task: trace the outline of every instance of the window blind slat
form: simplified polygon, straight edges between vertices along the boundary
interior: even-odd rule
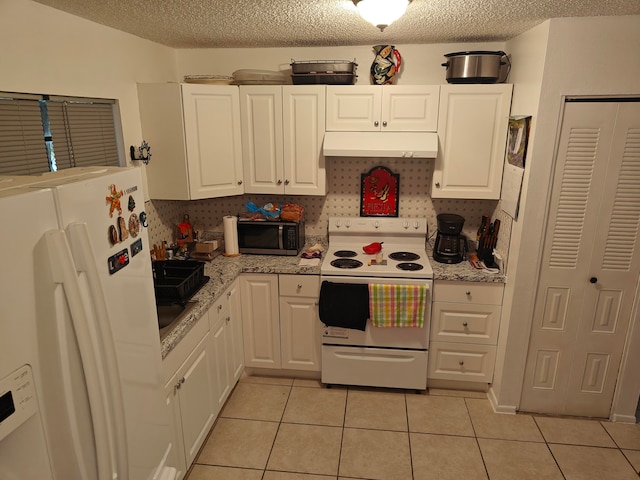
[[[11,99],[1,98],[0,103],[0,174],[9,175],[25,175],[41,173],[48,171],[48,162],[40,111],[40,105],[37,100]]]

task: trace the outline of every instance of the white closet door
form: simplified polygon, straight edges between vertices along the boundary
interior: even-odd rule
[[[638,233],[640,222],[640,103],[570,102],[566,107],[559,146],[538,289],[520,410],[533,412],[600,417],[609,417],[640,268]]]

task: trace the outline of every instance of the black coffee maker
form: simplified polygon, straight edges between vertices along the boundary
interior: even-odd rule
[[[437,215],[437,234],[434,248],[433,259],[441,263],[453,264],[462,262],[465,258],[468,248],[467,240],[465,236],[461,234],[465,219],[459,215],[446,213]]]

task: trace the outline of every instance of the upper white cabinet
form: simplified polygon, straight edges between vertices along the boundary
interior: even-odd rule
[[[431,198],[440,198],[499,199],[500,195],[512,91],[512,84],[494,84],[492,85],[442,85],[440,92],[440,103],[438,124],[439,152],[436,160],[432,183]]]
[[[162,84],[138,84],[138,91],[143,137],[150,144],[152,156],[146,171],[150,199],[187,200],[220,197],[244,193],[243,182],[239,96],[238,87],[209,85],[166,83]]]
[[[390,86],[373,85],[375,86],[327,86],[327,108],[326,131],[332,131],[437,131],[440,85]]]
[[[240,95],[242,134],[242,142],[245,188],[245,193],[307,195],[325,195],[327,191],[325,160],[322,154],[322,146],[325,128],[325,99],[326,91],[324,85],[309,85],[307,86],[240,86]]]

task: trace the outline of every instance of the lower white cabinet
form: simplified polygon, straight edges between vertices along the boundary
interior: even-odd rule
[[[215,402],[212,381],[208,325],[205,319],[201,319],[191,330],[174,351],[169,354],[165,360],[165,366],[170,368],[177,359],[187,353],[187,357],[169,378],[165,385],[165,392],[167,404],[171,406],[175,448],[173,462],[178,471],[178,478],[182,478],[195,458],[215,420]],[[187,350],[196,343],[190,352]],[[168,372],[165,368],[165,377]]]
[[[216,418],[244,369],[241,306],[237,279],[220,297],[202,318],[197,321],[185,336],[167,356],[163,362],[166,401],[172,413],[171,420],[175,447],[172,451],[168,464],[176,466],[178,473],[177,480],[181,480],[191,465],[204,442]]]
[[[322,325],[319,320],[318,303],[320,285],[319,276],[289,275],[279,275],[280,336],[281,346],[281,362],[282,368],[298,370],[321,371],[321,345]]]
[[[502,303],[503,285],[498,283],[482,283],[451,281],[435,281],[432,310],[428,370],[428,379],[483,383],[492,383]]]
[[[244,360],[240,293],[237,279],[234,282],[216,302],[209,311],[210,339],[212,354],[210,358],[212,362],[211,369],[213,377],[214,396],[216,400],[215,411],[217,416],[244,369]]]
[[[321,326],[318,315],[319,276],[309,275],[244,274],[240,277],[243,302],[242,308],[245,361],[246,367],[315,371],[319,372],[321,367]]]

